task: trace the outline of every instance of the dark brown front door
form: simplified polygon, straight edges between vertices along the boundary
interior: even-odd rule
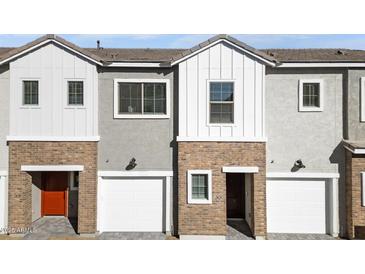
[[[67,216],[67,196],[68,180],[68,176],[67,172],[46,172],[42,174],[42,216],[52,215]]]
[[[244,174],[241,174],[227,173],[226,177],[227,185],[226,193],[227,195],[227,218],[243,218],[245,217],[244,210]]]

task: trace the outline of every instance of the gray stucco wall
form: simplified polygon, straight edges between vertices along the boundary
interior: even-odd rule
[[[345,99],[347,108],[347,134],[343,137],[350,140],[360,141],[365,139],[365,122],[360,122],[360,94],[361,90],[360,85],[361,87],[360,81],[361,77],[365,77],[365,69],[348,69],[348,82],[347,95]]]
[[[0,66],[0,171],[8,171],[8,148],[6,144],[6,136],[8,135],[9,125],[9,82],[9,75],[10,75],[8,66]]]
[[[301,159],[306,167],[302,172],[339,172],[338,165],[342,163],[343,159],[343,150],[340,144],[343,136],[342,110],[343,104],[342,98],[343,88],[343,74],[342,70],[336,69],[268,69],[266,79],[266,125],[268,141],[267,144],[267,168],[268,172],[291,172],[294,164],[297,159]],[[298,112],[299,82],[300,79],[324,79],[324,108],[323,112]]]
[[[101,139],[99,143],[98,160],[98,170],[103,170],[124,171],[131,158],[136,158],[137,165],[134,170],[172,170],[173,162],[173,147],[172,142],[174,137],[173,120],[174,106],[174,98],[173,94],[174,87],[173,70],[169,69],[121,69],[101,68],[99,72],[99,132]],[[113,119],[113,99],[114,79],[170,79],[170,119]]]

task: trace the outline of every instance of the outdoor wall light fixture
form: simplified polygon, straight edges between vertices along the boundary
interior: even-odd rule
[[[126,168],[126,170],[130,170],[135,168],[137,166],[136,159],[134,158],[132,158]]]
[[[303,164],[303,163],[301,159],[297,159],[299,160],[296,160],[294,166],[298,168],[298,169],[307,167]]]

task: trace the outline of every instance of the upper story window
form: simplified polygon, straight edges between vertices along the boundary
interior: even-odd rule
[[[299,111],[323,111],[323,80],[300,80],[299,87]]]
[[[68,81],[68,105],[84,105],[84,85],[83,81]]]
[[[115,80],[114,97],[114,118],[169,118],[169,81],[164,79],[160,80],[159,79],[131,80],[126,80]]]
[[[209,82],[210,106],[210,123],[215,124],[230,124],[234,123],[234,83],[229,81],[223,82],[219,82],[213,81],[215,82]]]
[[[212,175],[211,170],[188,170],[187,179],[188,177],[188,203],[193,204],[212,204]]]
[[[39,83],[38,81],[30,80],[25,80],[27,81],[23,81],[23,105],[38,105],[39,103]]]

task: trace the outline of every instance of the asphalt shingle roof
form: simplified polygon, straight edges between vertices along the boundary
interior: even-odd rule
[[[262,49],[265,53],[275,58],[280,62],[365,62],[365,50],[356,50],[337,48],[333,49]]]
[[[117,62],[148,62],[171,63],[189,55],[210,44],[218,40],[223,39],[238,46],[251,53],[272,62],[278,63],[289,62],[301,62],[305,63],[316,62],[365,62],[365,50],[337,49],[339,48],[331,49],[264,49],[260,50],[253,48],[238,40],[228,35],[217,35],[206,41],[190,49],[167,49],[145,48],[83,48],[71,43],[56,35],[45,35],[23,46],[16,48],[4,47],[0,49],[0,62],[48,39],[52,39],[61,43],[81,53],[98,62],[104,63]]]

